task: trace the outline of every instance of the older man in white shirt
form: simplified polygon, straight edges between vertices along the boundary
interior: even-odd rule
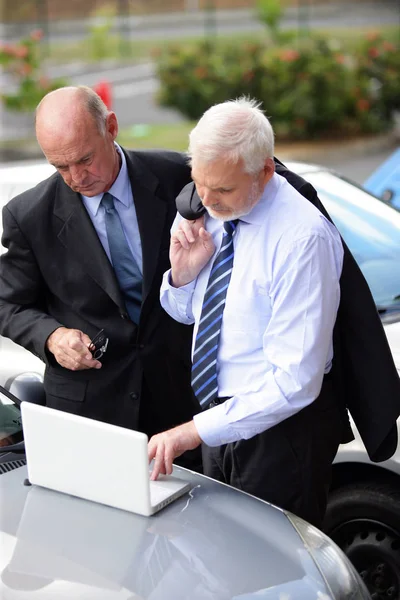
[[[152,477],[171,471],[172,460],[182,452],[203,442],[204,469],[206,474],[288,509],[321,526],[331,474],[331,465],[341,439],[341,419],[333,398],[329,377],[333,356],[332,336],[340,298],[339,282],[343,263],[343,247],[337,230],[315,207],[275,172],[273,158],[274,142],[271,124],[253,101],[242,99],[215,106],[208,110],[190,135],[191,175],[208,214],[193,222],[176,217],[171,240],[171,270],[165,274],[161,294],[162,307],[180,323],[194,324],[192,386],[203,409],[191,422],[153,437],[149,443],[149,458],[156,458]]]

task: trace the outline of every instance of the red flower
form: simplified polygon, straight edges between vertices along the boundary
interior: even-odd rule
[[[393,52],[396,50],[396,47],[391,43],[387,41],[384,41],[382,45],[383,45],[383,47],[386,51]]]
[[[370,49],[369,47],[368,53],[370,57],[375,58],[378,56],[379,56],[379,49],[375,47],[371,47]]]
[[[16,54],[17,46],[14,46],[10,44],[3,44],[1,48],[2,52],[7,55],[10,56],[14,56],[15,58]]]
[[[280,59],[285,62],[292,62],[298,59],[300,55],[298,51],[289,49],[284,51],[280,53]]]
[[[370,109],[370,105],[369,101],[363,98],[360,98],[357,102],[357,107],[359,111],[364,112]]]
[[[344,64],[345,60],[345,56],[343,54],[339,54],[335,56],[337,63],[342,64]]]
[[[30,35],[31,39],[35,41],[40,41],[43,37],[43,32],[41,29],[37,29],[37,30],[32,31]]]
[[[207,77],[208,73],[207,69],[205,67],[201,66],[200,66],[195,69],[194,73],[198,79],[204,79]]]
[[[24,63],[18,70],[19,74],[23,76],[27,76],[31,74],[33,70],[32,66],[26,63]]]
[[[254,71],[250,70],[243,74],[243,79],[248,82],[251,81],[254,77]]]
[[[49,78],[45,76],[41,76],[39,79],[39,83],[42,88],[47,89],[49,86],[50,82]]]
[[[14,49],[14,56],[17,58],[26,58],[28,54],[28,49],[26,46],[22,45],[18,46],[17,45]]]

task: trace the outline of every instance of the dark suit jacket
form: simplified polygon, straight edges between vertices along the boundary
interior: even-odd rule
[[[129,319],[113,270],[80,197],[65,184],[58,173],[10,201],[3,211],[3,245],[9,250],[0,258],[0,334],[10,338],[38,356],[46,363],[45,386],[47,404],[52,407],[131,428],[140,428],[140,414],[144,413],[153,433],[189,420],[200,409],[190,387],[190,362],[191,328],[177,323],[166,314],[160,306],[159,293],[163,273],[169,268],[169,250],[170,228],[176,213],[175,200],[178,193],[190,179],[190,170],[181,155],[173,152],[125,152],[139,226],[143,256],[143,302],[139,327]],[[103,369],[75,372],[62,368],[44,348],[48,336],[60,325],[81,330],[92,337],[103,327],[109,339],[108,349],[102,359]]]
[[[340,282],[341,294],[340,304],[333,336],[334,352],[332,375],[336,398],[343,416],[343,429],[342,442],[348,442],[353,438],[347,414],[347,408],[352,416],[371,459],[375,461],[387,460],[395,451],[397,446],[397,433],[396,420],[400,414],[400,381],[380,318],[367,283],[350,251],[342,239],[344,250],[344,263]],[[287,179],[289,183],[311,202],[330,220],[329,216],[319,199],[316,190],[301,177],[287,169],[279,160],[275,159],[276,172]],[[177,199],[177,209],[186,219],[194,219],[200,216],[205,210],[196,192],[193,184],[188,184]]]

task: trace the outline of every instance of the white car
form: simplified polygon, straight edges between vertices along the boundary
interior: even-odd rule
[[[355,441],[340,447],[334,466],[332,489],[327,514],[327,531],[345,551],[361,573],[374,598],[400,598],[400,450],[388,461],[377,464],[371,463],[354,426],[356,437]],[[323,204],[329,212],[367,279],[381,316],[397,368],[400,375],[400,213],[368,193],[358,186],[326,168],[301,163],[289,162],[287,166],[302,176],[315,187]],[[0,337],[0,384],[9,389],[16,379],[41,378],[44,364],[31,354]],[[5,204],[9,199],[52,174],[55,169],[42,161],[23,165],[7,165],[0,168],[0,206]]]
[[[2,208],[10,199],[26,190],[31,188],[54,173],[56,169],[44,161],[3,164],[0,168],[0,235],[2,231]],[[0,336],[0,384],[8,390],[16,379],[43,380],[44,364],[40,359],[14,343],[10,340]],[[0,243],[0,255],[5,251]]]

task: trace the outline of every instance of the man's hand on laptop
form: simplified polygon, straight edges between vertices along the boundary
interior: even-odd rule
[[[202,441],[198,433],[193,420],[189,422],[172,429],[153,436],[150,440],[148,446],[148,450],[149,462],[154,459],[154,464],[151,476],[151,480],[156,480],[160,474],[172,474],[173,465],[173,460],[188,450],[192,450],[201,444]]]
[[[102,366],[100,361],[94,359],[89,348],[91,340],[86,334],[79,330],[75,329],[70,329],[63,327],[58,327],[48,338],[46,344],[47,349],[52,353],[59,364],[65,368],[73,371],[94,368],[98,369]]]

